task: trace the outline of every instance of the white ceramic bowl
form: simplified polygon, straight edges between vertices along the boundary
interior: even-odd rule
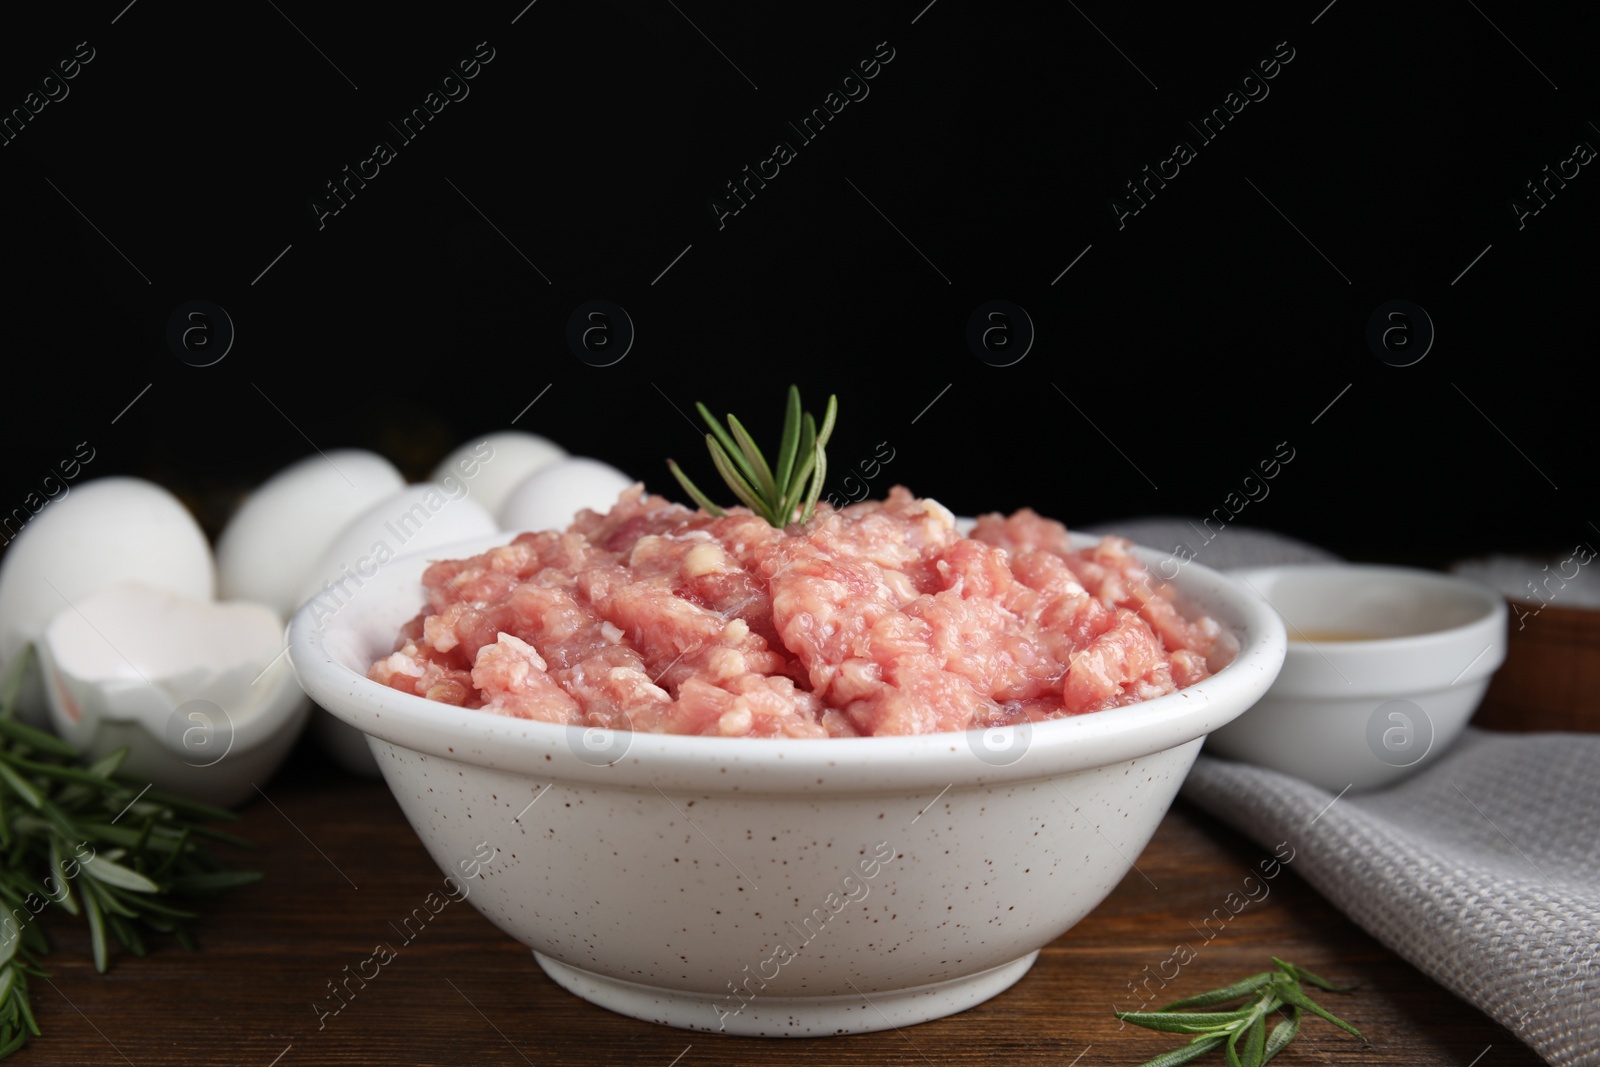
[[[305,609],[290,624],[291,657],[306,689],[321,706],[364,732],[400,807],[441,869],[469,874],[470,900],[494,924],[531,947],[548,976],[584,999],[633,1017],[684,1028],[772,1036],[816,1036],[899,1027],[962,1011],[1003,991],[1025,974],[1040,949],[1091,911],[1124,876],[1167,810],[1208,732],[1234,719],[1265,693],[1286,651],[1283,625],[1269,607],[1215,572],[1191,563],[1174,583],[1190,607],[1209,613],[1239,634],[1243,649],[1234,663],[1199,685],[1142,704],[1039,724],[990,731],[850,739],[739,739],[600,731],[508,718],[432,702],[378,685],[363,675],[422,604],[421,562],[395,562],[322,624]],[[508,540],[504,534],[439,552],[441,558],[466,556]],[[1140,550],[1152,567],[1163,557]]]
[[[1504,598],[1480,583],[1425,570],[1373,565],[1317,564],[1273,567],[1230,572],[1249,592],[1265,599],[1287,622],[1289,645],[1283,668],[1265,697],[1247,713],[1210,736],[1207,752],[1280,770],[1332,791],[1372,789],[1388,785],[1426,766],[1448,748],[1472,717],[1506,651],[1507,611]]]

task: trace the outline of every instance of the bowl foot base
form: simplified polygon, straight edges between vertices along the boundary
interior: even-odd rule
[[[1038,956],[1037,950],[1017,960],[974,975],[901,990],[874,992],[869,998],[857,994],[789,997],[758,995],[735,1014],[740,1002],[729,995],[702,994],[649,986],[611,978],[563,964],[535,952],[535,959],[549,977],[572,994],[609,1010],[641,1020],[682,1029],[768,1037],[818,1037],[872,1032],[921,1023],[960,1012],[990,999],[1009,988],[1027,972]]]

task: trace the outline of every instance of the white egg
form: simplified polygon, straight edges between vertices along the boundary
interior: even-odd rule
[[[530,475],[566,457],[566,451],[543,436],[517,431],[503,431],[469,441],[450,453],[433,471],[431,480],[447,486],[466,484],[468,494],[491,514],[497,514],[512,491]]]
[[[346,523],[382,499],[404,487],[404,479],[390,462],[377,454],[361,450],[340,450],[306,457],[273,476],[245,500],[222,533],[217,546],[219,592],[224,598],[248,600],[266,604],[284,616],[293,613],[301,587],[314,564]]]
[[[182,503],[166,489],[148,481],[124,477],[110,477],[82,483],[41,511],[21,532],[0,562],[0,660],[8,662],[30,642],[38,639],[54,616],[107,585],[129,581],[200,600],[211,600],[215,590],[215,569],[210,549],[202,530]],[[48,711],[36,668],[31,670],[19,699],[19,709],[28,721],[40,723]]]
[[[502,529],[516,532],[566,529],[580,509],[587,508],[602,512],[610,510],[621,492],[634,484],[634,480],[607,464],[588,457],[570,457],[553,464],[527,478],[510,494],[498,515]]]
[[[349,522],[322,553],[298,591],[299,604],[320,594],[337,607],[391,560],[444,545],[496,532],[499,528],[494,518],[477,500],[465,495],[458,482],[453,494],[447,486],[423,482],[405,488],[382,499]]]

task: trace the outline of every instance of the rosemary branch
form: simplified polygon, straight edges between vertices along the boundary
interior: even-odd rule
[[[812,519],[826,475],[825,446],[834,428],[837,412],[837,396],[830,396],[820,430],[811,414],[802,412],[798,387],[790,385],[784,424],[775,464],[770,464],[744,426],[731,413],[727,418],[728,428],[724,427],[702,402],[694,406],[711,431],[705,437],[714,467],[740,502],[780,530],[796,520],[803,525]],[[699,507],[715,517],[727,514],[686,476],[674,460],[666,461],[675,478]]]
[[[1328,991],[1345,992],[1354,986],[1338,986],[1294,964],[1272,957],[1277,970],[1258,973],[1230,985],[1173,1002],[1153,1012],[1115,1012],[1117,1018],[1149,1029],[1192,1036],[1188,1044],[1147,1061],[1142,1067],[1177,1067],[1221,1047],[1229,1067],[1262,1067],[1298,1035],[1303,1013],[1311,1013],[1366,1041],[1356,1028],[1325,1010],[1305,993],[1302,981]],[[1223,1011],[1195,1011],[1186,1009],[1212,1008],[1244,1000],[1243,1006]],[[1282,1011],[1284,1018],[1267,1034],[1267,1018]]]
[[[142,782],[117,773],[128,749],[122,748],[87,766],[64,740],[15,720],[13,712],[31,650],[15,658],[0,685],[0,1060],[41,1034],[30,1006],[28,978],[49,976],[40,965],[51,946],[35,917],[52,904],[88,922],[96,971],[106,972],[112,940],[139,957],[146,953],[145,936],[152,932],[169,934],[191,951],[194,947],[184,922],[198,916],[188,905],[218,892],[257,881],[261,873],[233,870],[206,850],[208,840],[247,846],[248,842],[204,825],[237,818],[230,812],[150,789]]]

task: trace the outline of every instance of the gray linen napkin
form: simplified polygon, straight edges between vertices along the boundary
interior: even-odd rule
[[[1337,797],[1289,775],[1201,754],[1181,795],[1269,847],[1288,839],[1296,849],[1294,870],[1386,946],[1515,1033],[1551,1064],[1567,1067],[1600,1066],[1600,1005],[1594,1004],[1600,953],[1600,736],[1561,733],[1503,734],[1469,728],[1436,763],[1386,790]]]
[[[1181,794],[1269,848],[1287,840],[1296,848],[1294,870],[1385,945],[1517,1035],[1550,1063],[1564,1067],[1600,1067],[1600,883],[1600,735],[1493,733],[1469,728],[1434,764],[1386,790],[1337,797],[1289,775],[1201,754]],[[1323,549],[1269,531],[1166,516],[1102,524],[1088,532],[1119,535],[1167,552],[1184,545],[1197,562],[1216,569],[1337,560]]]

